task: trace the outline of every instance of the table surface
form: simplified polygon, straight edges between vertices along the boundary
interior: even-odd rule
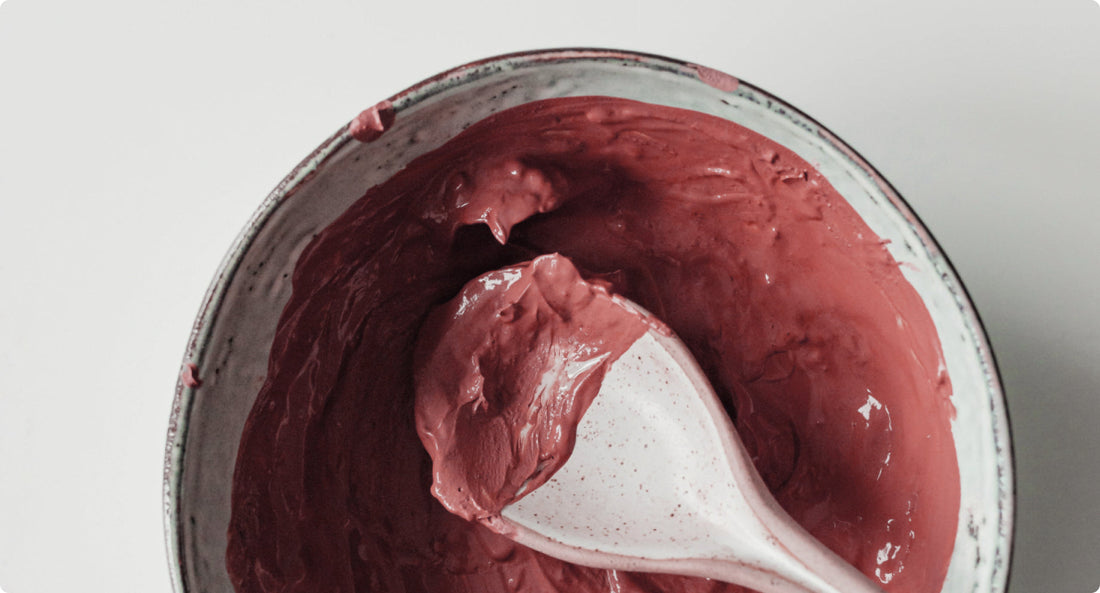
[[[1095,0],[800,3],[681,0],[675,3],[562,0],[550,12],[520,1],[380,3],[343,0],[157,3],[138,0],[8,0],[0,6],[0,587],[8,593],[170,592],[161,521],[162,452],[174,384],[194,314],[223,253],[263,197],[306,153],[364,107],[438,71],[478,58],[525,49],[568,46],[616,47],[666,55],[718,68],[769,90],[821,121],[867,157],[903,194],[950,255],[986,323],[1006,386],[1015,441],[1019,509],[1011,592],[1092,593],[1100,584],[1100,232],[1100,7]]]

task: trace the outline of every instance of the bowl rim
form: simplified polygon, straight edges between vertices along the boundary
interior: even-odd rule
[[[182,473],[188,430],[188,422],[200,382],[190,381],[187,369],[204,358],[210,335],[222,303],[248,249],[274,212],[351,140],[354,119],[339,128],[293,168],[260,203],[223,257],[203,298],[188,339],[174,393],[164,453],[162,492],[164,535],[171,582],[175,593],[190,593],[185,569],[187,559],[182,540],[184,530],[178,512],[182,486]],[[1010,416],[1001,374],[984,323],[956,268],[923,221],[890,182],[857,151],[819,121],[779,97],[743,79],[729,77],[737,83],[814,126],[820,138],[847,157],[875,183],[920,239],[929,256],[944,263],[943,277],[966,320],[975,331],[974,341],[987,372],[997,473],[1005,485],[998,494],[999,538],[1003,543],[1003,566],[1006,591],[1011,580],[1015,533],[1016,468]],[[704,71],[728,77],[724,72],[682,60],[644,52],[596,47],[563,47],[507,53],[472,61],[430,76],[378,103],[391,106],[396,115],[436,95],[509,68],[519,68],[545,63],[621,61],[698,80]]]

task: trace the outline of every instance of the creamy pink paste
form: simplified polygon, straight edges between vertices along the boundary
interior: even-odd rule
[[[651,327],[644,316],[615,299],[603,284],[586,282],[567,258],[553,253],[528,262],[487,273],[468,283],[459,295],[430,315],[419,335],[415,371],[417,432],[433,461],[433,495],[450,511],[472,521],[496,518],[504,507],[544,483],[566,462],[574,447],[579,421],[598,393],[609,366]]]
[[[544,557],[447,510],[431,496],[432,462],[416,435],[413,347],[429,313],[456,296],[467,282],[487,272],[557,252],[569,258],[584,277],[598,278],[669,325],[686,342],[724,402],[757,468],[783,508],[821,541],[893,593],[939,592],[952,551],[959,511],[959,477],[950,427],[950,384],[931,317],[883,244],[824,178],[791,151],[747,129],[704,114],[610,98],[587,97],[534,102],[485,119],[368,192],[306,248],[294,272],[294,292],[279,323],[266,379],[242,434],[234,481],[227,564],[237,591],[336,592],[497,593],[735,592],[743,589],[706,580],[594,570]]]

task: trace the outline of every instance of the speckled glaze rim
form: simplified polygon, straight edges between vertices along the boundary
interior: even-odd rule
[[[773,110],[791,115],[808,123],[819,137],[849,159],[851,163],[873,180],[918,237],[931,260],[941,264],[941,279],[949,288],[973,335],[983,367],[988,388],[998,475],[1003,486],[998,493],[999,536],[994,571],[1004,570],[1006,587],[1010,575],[1014,530],[1015,469],[1009,418],[999,370],[981,319],[953,265],[920,219],[888,181],[856,151],[820,123],[772,94],[744,81],[698,65],[652,54],[610,49],[582,48],[563,48],[512,53],[471,62],[428,78],[394,95],[387,100],[396,116],[413,106],[448,90],[486,77],[501,71],[519,69],[547,62],[603,61],[620,63],[691,78],[726,77],[769,101]],[[220,264],[206,293],[190,333],[183,359],[183,369],[190,363],[203,360],[221,305],[246,253],[261,230],[277,210],[336,153],[353,140],[350,121],[322,143],[294,168],[262,202],[235,240]],[[179,513],[183,461],[186,451],[188,423],[195,397],[195,388],[188,385],[181,374],[176,386],[167,434],[163,472],[163,516],[171,582],[175,593],[192,593],[182,568],[188,562],[181,541],[183,530]]]

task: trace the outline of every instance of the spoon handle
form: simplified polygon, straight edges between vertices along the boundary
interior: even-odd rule
[[[831,551],[818,549],[820,544],[813,545],[814,550],[787,550],[774,540],[780,554],[786,557],[800,553],[804,563],[781,561],[768,567],[743,561],[736,553],[727,557],[659,559],[628,556],[607,552],[594,553],[591,549],[568,544],[522,525],[506,517],[493,521],[489,527],[509,536],[518,543],[567,562],[599,568],[638,572],[663,573],[699,577],[749,587],[761,593],[885,593],[866,576]]]
[[[747,494],[759,527],[768,532],[766,537],[758,538],[774,549],[775,554],[764,554],[762,558],[770,558],[757,565],[748,564],[735,554],[727,559],[716,559],[713,564],[703,567],[707,576],[752,587],[763,593],[883,593],[882,589],[867,576],[823,545],[782,510],[772,497],[759,490]],[[741,529],[745,522],[740,517],[738,525],[726,525],[715,530],[714,537],[739,538],[732,530]]]
[[[715,561],[714,565],[707,566],[705,572],[709,578],[745,585],[761,593],[883,593],[882,589],[877,586],[864,575],[848,565],[840,566],[815,566],[812,573],[807,570],[796,576],[751,568],[734,561]]]

